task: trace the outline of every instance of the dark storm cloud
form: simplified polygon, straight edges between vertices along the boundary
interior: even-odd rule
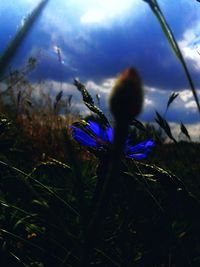
[[[81,75],[87,79],[94,79],[95,81],[100,80],[106,77],[112,77],[119,73],[123,69],[129,66],[133,66],[137,68],[143,78],[145,84],[150,86],[159,87],[167,89],[183,87],[186,83],[186,79],[179,63],[170,49],[164,38],[162,33],[156,30],[148,28],[146,24],[141,22],[141,28],[134,29],[134,25],[131,25],[128,30],[124,27],[119,26],[111,31],[109,30],[91,32],[90,37],[93,41],[87,47],[85,52],[74,59],[77,69],[80,70]],[[67,47],[63,49],[68,54]]]
[[[137,23],[134,19],[129,18],[124,24],[117,23],[113,24],[112,28],[86,26],[80,25],[80,28],[71,33],[69,46],[68,41],[69,36],[66,35],[62,45],[62,37],[60,41],[65,56],[70,55],[73,64],[77,70],[78,76],[84,80],[92,79],[97,82],[99,82],[106,77],[114,77],[124,68],[128,66],[135,66],[139,71],[146,85],[167,89],[174,89],[178,90],[188,85],[182,68],[178,60],[171,49],[157,21],[149,9],[147,12],[137,19]],[[172,5],[164,5],[163,8],[166,13],[171,26],[178,40],[182,37],[186,27],[191,27],[197,17],[198,11],[191,9],[191,4],[173,2],[173,13],[172,10]],[[198,72],[193,67],[192,62],[188,62],[194,78],[199,86]],[[77,50],[77,46],[83,46],[84,49]],[[74,49],[71,42],[74,42]],[[190,19],[193,15],[193,20]]]
[[[89,25],[84,25],[76,23],[75,27],[71,24],[72,31],[64,30],[66,23],[61,24],[54,28],[51,27],[54,23],[53,18],[56,18],[56,11],[54,15],[53,4],[47,7],[46,13],[52,14],[52,21],[45,21],[43,19],[36,23],[19,50],[15,59],[16,64],[24,62],[24,59],[31,55],[32,47],[37,53],[41,49],[48,51],[52,42],[52,35],[56,35],[55,39],[61,48],[66,58],[72,64],[72,68],[63,67],[66,81],[71,80],[74,76],[78,76],[85,81],[89,79],[99,82],[105,78],[111,77],[115,77],[120,71],[128,66],[135,66],[139,71],[146,85],[166,89],[180,89],[188,85],[184,73],[180,64],[170,47],[157,21],[153,15],[147,4],[143,3],[146,9],[136,20],[130,16],[122,23],[116,21],[111,27],[105,27]],[[177,39],[181,39],[183,32],[194,24],[200,11],[188,1],[183,0],[181,1],[174,1],[173,4],[167,4],[166,0],[161,3],[163,11]],[[60,69],[56,57],[50,59],[44,55],[40,60],[38,71],[45,78],[60,80]],[[198,72],[192,66],[191,62],[188,62],[194,78],[197,82],[197,86],[200,85],[199,79],[197,79]],[[19,12],[17,17],[12,20],[14,28],[17,21],[19,25]],[[51,28],[43,27],[43,22]],[[5,39],[8,39],[4,29]],[[78,47],[84,47],[79,50]],[[8,32],[12,31],[8,28]],[[12,26],[12,23],[7,24]],[[9,13],[7,9],[8,17]]]

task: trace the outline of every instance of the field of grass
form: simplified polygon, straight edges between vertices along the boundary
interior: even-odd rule
[[[141,161],[123,158],[118,164],[117,171],[106,196],[107,201],[99,211],[98,220],[90,230],[91,219],[95,214],[103,189],[103,184],[109,176],[109,155],[80,145],[73,139],[71,125],[83,119],[79,114],[70,111],[70,101],[64,100],[60,92],[55,99],[41,93],[43,104],[38,107],[31,94],[34,90],[24,77],[20,79],[18,74],[7,79],[8,88],[0,96],[1,100],[0,145],[0,198],[1,212],[0,221],[1,229],[0,233],[1,257],[4,266],[86,266],[90,264],[97,266],[191,266],[199,266],[199,245],[198,214],[200,207],[199,200],[199,174],[200,168],[198,155],[200,148],[200,144],[185,141],[165,143],[164,131],[157,130],[153,127],[134,120],[132,128],[133,143],[136,144],[150,138],[155,140],[155,146],[147,158]],[[106,119],[99,109],[93,105],[92,99],[83,85],[76,83],[83,96],[85,103],[96,115],[87,116],[86,121],[106,122]],[[68,107],[65,116],[58,116],[59,109],[68,103]],[[158,115],[158,124],[165,119]],[[26,86],[26,93],[22,94],[18,89],[22,90]],[[9,97],[9,101],[5,102],[5,95]],[[85,260],[83,254],[89,255]]]

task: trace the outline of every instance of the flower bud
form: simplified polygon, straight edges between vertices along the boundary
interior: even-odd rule
[[[118,78],[112,90],[109,101],[110,106],[110,110],[112,114],[117,122],[125,122],[130,123],[132,119],[133,119],[141,112],[143,101],[143,95],[142,82],[136,70],[132,68],[126,68],[128,69],[124,70]]]

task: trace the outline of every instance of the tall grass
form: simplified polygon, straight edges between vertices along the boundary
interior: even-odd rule
[[[12,129],[13,130],[2,134],[7,138],[7,142],[11,142],[12,138],[12,145],[16,148],[12,151],[16,151],[22,160],[28,152],[31,161],[36,162],[45,158],[57,156],[58,159],[63,159],[67,155],[64,155],[63,142],[61,136],[61,129],[66,129],[67,132],[71,124],[81,116],[77,112],[73,107],[73,101],[71,96],[62,95],[58,95],[54,97],[50,96],[46,89],[49,85],[46,83],[40,84],[38,83],[32,84],[26,79],[27,75],[36,65],[35,59],[30,58],[28,61],[26,66],[17,71],[15,71],[2,81],[1,85],[5,87],[0,90],[0,112],[3,116],[8,118],[12,123]]]

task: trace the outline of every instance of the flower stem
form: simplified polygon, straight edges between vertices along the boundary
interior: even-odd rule
[[[102,187],[102,191],[97,199],[97,203],[87,229],[86,236],[82,249],[81,261],[80,265],[81,267],[88,266],[90,262],[92,251],[96,244],[99,236],[101,232],[102,223],[106,213],[108,205],[112,196],[114,185],[119,176],[120,170],[119,170],[121,155],[122,154],[126,138],[128,131],[128,123],[124,122],[125,123],[116,123],[114,130],[114,134],[113,147],[112,146],[110,161],[108,167],[107,173],[105,174],[105,178]]]

